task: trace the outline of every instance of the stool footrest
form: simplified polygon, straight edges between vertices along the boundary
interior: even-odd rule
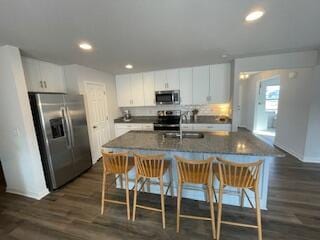
[[[115,200],[108,199],[104,199],[105,202],[111,202],[109,203],[120,204],[125,205],[128,203],[124,202]]]
[[[192,219],[203,220],[210,221],[213,219],[206,217],[197,216],[187,215],[179,215],[179,217],[184,218]]]
[[[143,209],[154,211],[161,212],[163,211],[160,209],[155,208],[151,207],[144,206],[142,205],[138,205],[138,204],[135,206]]]
[[[255,225],[245,224],[240,223],[225,221],[221,221],[221,223],[229,225],[239,226],[242,227],[253,228],[257,229],[259,227]]]

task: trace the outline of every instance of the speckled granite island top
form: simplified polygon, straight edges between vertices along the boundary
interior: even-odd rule
[[[280,157],[286,156],[283,153],[272,146],[265,143],[250,133],[242,131],[236,132],[222,132],[204,133],[204,138],[196,139],[184,138],[180,143],[180,139],[172,138],[166,138],[163,136],[164,132],[155,132],[131,131],[103,145],[103,148],[135,149],[144,150],[164,151],[187,152],[202,153],[223,154],[242,155],[257,156]]]

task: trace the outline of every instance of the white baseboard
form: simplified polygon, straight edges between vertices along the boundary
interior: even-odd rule
[[[320,163],[320,158],[318,157],[304,157],[303,160],[303,162],[310,163]]]
[[[283,145],[278,143],[279,142],[275,142],[274,145],[287,152],[295,157],[301,161],[303,161],[303,156],[300,154],[299,154],[295,151],[294,150]]]
[[[15,189],[9,188],[8,189],[7,187],[6,192],[9,193],[20,195],[31,198],[38,200],[40,200],[44,197],[49,194],[49,193],[48,189],[45,189],[41,192],[36,193],[34,192],[28,192]]]

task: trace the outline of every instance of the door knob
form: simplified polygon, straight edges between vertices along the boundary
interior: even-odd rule
[[[98,128],[96,127],[98,126],[93,126],[94,129]]]

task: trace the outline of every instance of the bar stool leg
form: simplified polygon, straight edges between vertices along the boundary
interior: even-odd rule
[[[261,218],[260,201],[258,188],[255,189],[255,194],[256,210],[257,217],[258,233],[258,239],[261,240],[262,240],[262,229]]]
[[[169,174],[170,181],[169,185],[170,183],[170,189],[171,197],[174,197],[174,193],[173,182],[173,177],[172,168],[172,164],[171,164],[168,170]]]
[[[163,177],[162,175],[159,179],[160,183],[160,187],[161,199],[161,207],[162,219],[163,229],[165,229],[165,204],[164,199],[163,184]]]
[[[127,211],[127,215],[129,221],[130,219],[130,205],[129,194],[129,190],[128,177],[128,173],[126,173],[125,176],[126,192],[126,197]]]
[[[106,183],[105,185],[106,179],[106,173],[104,169],[103,173],[102,188],[101,204],[101,214],[102,216],[104,212],[105,196],[105,187]]]
[[[244,189],[241,189],[241,200],[240,205],[243,209],[244,205]]]
[[[133,212],[132,221],[135,221],[136,209],[137,197],[138,181],[140,178],[137,174],[135,180],[134,195],[134,199],[133,208]]]
[[[218,212],[217,229],[217,240],[220,240],[221,225],[222,209],[223,192],[223,188],[222,184],[220,184],[219,191],[219,195]]]
[[[178,186],[178,191],[177,196],[178,194],[177,201],[177,227],[176,232],[178,233],[180,229],[180,219],[181,203],[182,187],[182,185],[179,181]]]
[[[208,186],[209,198],[210,205],[211,219],[212,229],[213,239],[216,239],[216,235],[215,220],[214,208],[213,201],[213,196],[212,187],[210,186]]]

